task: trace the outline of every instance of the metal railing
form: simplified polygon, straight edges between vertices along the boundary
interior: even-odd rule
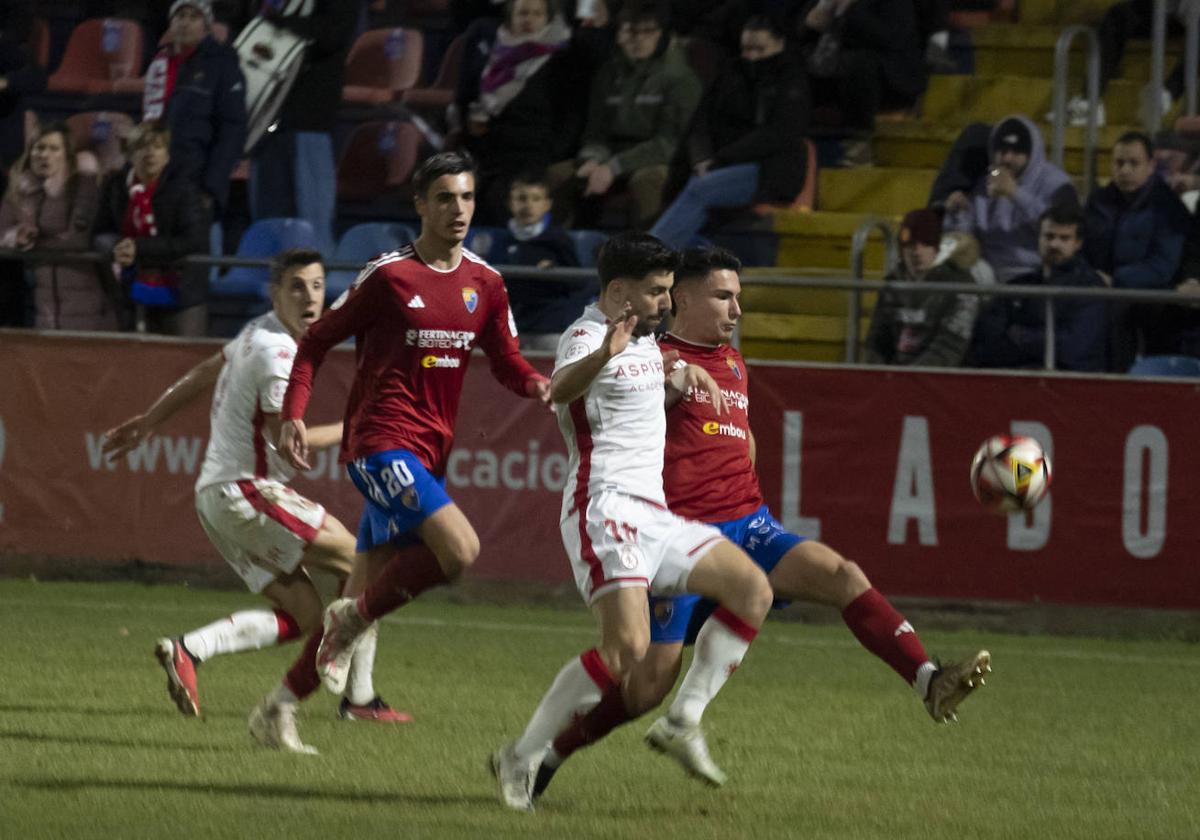
[[[851,251],[851,275],[854,280],[862,281],[865,277],[865,253],[871,234],[877,230],[883,235],[885,246],[885,274],[899,262],[899,250],[896,233],[889,221],[880,217],[872,216],[864,220],[853,233]],[[859,335],[859,325],[862,305],[861,301],[862,289],[856,289],[848,293],[847,321],[845,339],[844,361],[853,363],[858,361]]]
[[[1149,83],[1149,102],[1145,117],[1149,123],[1143,126],[1152,136],[1160,129],[1163,117],[1161,95],[1163,87],[1166,41],[1166,28],[1167,6],[1166,0],[1154,0],[1152,18],[1151,68]]]
[[[1198,58],[1200,54],[1200,44],[1197,40],[1200,35],[1200,2],[1193,2],[1184,4],[1185,18],[1185,112],[1187,116],[1195,116],[1197,111],[1197,74],[1200,69]]]
[[[1086,71],[1088,118],[1085,136],[1083,173],[1085,197],[1092,187],[1094,176],[1094,160],[1098,137],[1098,127],[1097,123],[1099,103],[1100,48],[1097,33],[1091,26],[1073,25],[1065,28],[1058,38],[1055,49],[1053,100],[1053,124],[1052,161],[1059,169],[1064,169],[1067,92],[1070,48],[1076,36],[1085,35],[1088,41]]]
[[[858,321],[861,316],[861,304],[855,304],[863,292],[882,292],[889,289],[950,294],[966,294],[987,298],[997,297],[1039,299],[1044,301],[1046,320],[1044,355],[1044,369],[1053,370],[1055,356],[1054,303],[1061,299],[1087,299],[1129,304],[1148,303],[1200,307],[1200,298],[1166,290],[1152,291],[1096,287],[1042,286],[908,281],[890,282],[861,280],[863,253],[859,250],[858,257],[851,260],[860,277],[800,277],[783,274],[746,276],[744,285],[842,290],[848,294],[846,334],[857,336]],[[0,249],[0,258],[46,263],[84,262],[110,264],[112,259],[100,252],[16,251]],[[496,269],[506,276],[540,279],[549,282],[561,282],[596,277],[593,269],[565,268],[542,269],[526,266],[496,265]],[[271,262],[266,258],[221,257],[194,254],[180,261],[189,265],[267,267]],[[883,219],[874,219],[860,224],[861,240],[855,239],[857,249],[864,249],[872,230],[878,229],[888,233],[888,265],[893,266],[898,258],[898,248],[889,225]],[[328,262],[327,270],[358,270],[362,263]],[[846,358],[849,363],[857,360],[857,337],[851,354]]]

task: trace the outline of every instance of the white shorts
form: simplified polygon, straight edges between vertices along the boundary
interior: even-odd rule
[[[643,587],[656,595],[669,596],[684,592],[691,571],[707,549],[724,537],[712,526],[679,517],[660,505],[618,492],[605,491],[588,501],[586,512],[576,511],[560,522],[563,541],[581,594],[589,606],[598,597],[614,587]]]
[[[210,485],[196,492],[196,506],[199,519],[212,543],[252,592],[259,593],[282,574],[291,574],[298,567],[304,551],[316,538],[326,516],[325,509],[278,481],[255,479]]]

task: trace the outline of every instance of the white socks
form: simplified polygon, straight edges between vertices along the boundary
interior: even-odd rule
[[[207,626],[191,631],[183,636],[183,645],[197,660],[202,662],[218,655],[259,649],[276,644],[280,639],[280,621],[273,610],[248,610],[234,613]]]
[[[604,690],[615,683],[599,654],[594,648],[567,663],[560,671],[535,711],[522,736],[516,741],[514,749],[518,760],[525,762],[541,757],[554,739],[571,721],[574,715],[585,713],[598,703]]]
[[[362,706],[371,702],[375,696],[372,675],[378,637],[378,622],[376,621],[361,635],[352,655],[346,691],[344,695],[352,705]]]
[[[695,643],[693,659],[668,713],[669,719],[674,723],[685,726],[698,726],[705,709],[741,662],[757,632],[728,611],[719,607],[700,629]]]

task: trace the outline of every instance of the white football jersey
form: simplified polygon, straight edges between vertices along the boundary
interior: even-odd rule
[[[225,361],[216,385],[210,415],[210,437],[196,490],[214,484],[257,478],[266,478],[287,483],[295,472],[277,452],[264,425],[264,414],[279,414],[298,345],[272,311],[252,320],[222,349]]]
[[[586,508],[587,501],[608,488],[665,506],[662,475],[666,428],[663,357],[653,334],[633,339],[624,351],[608,361],[583,397],[570,404],[555,404],[555,411],[570,454],[568,479],[564,489],[562,519],[575,510]],[[563,333],[557,348],[555,373],[600,348],[607,330],[606,316],[594,305],[589,305],[582,316]]]

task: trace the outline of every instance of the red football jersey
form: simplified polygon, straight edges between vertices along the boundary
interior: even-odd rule
[[[328,349],[353,335],[356,339],[356,374],[347,404],[340,458],[343,462],[398,447],[412,451],[433,474],[442,476],[451,447],[461,390],[472,349],[478,345],[488,354],[495,378],[518,395],[527,396],[527,382],[541,377],[519,353],[516,329],[501,275],[468,250],[455,270],[443,271],[429,267],[410,246],[381,256],[366,265],[350,290],[310,326],[300,342],[280,416],[285,420],[302,418],[311,393],[313,378]]]
[[[669,334],[659,342],[663,352],[678,351],[681,361],[700,366],[710,373],[722,390],[727,411],[719,416],[715,416],[708,393],[691,391],[668,412],[664,475],[664,487],[669,509],[678,515],[706,522],[721,522],[736,519],[754,512],[764,504],[749,450],[750,433],[748,415],[747,369],[739,352],[729,345],[709,346],[694,344]]]

